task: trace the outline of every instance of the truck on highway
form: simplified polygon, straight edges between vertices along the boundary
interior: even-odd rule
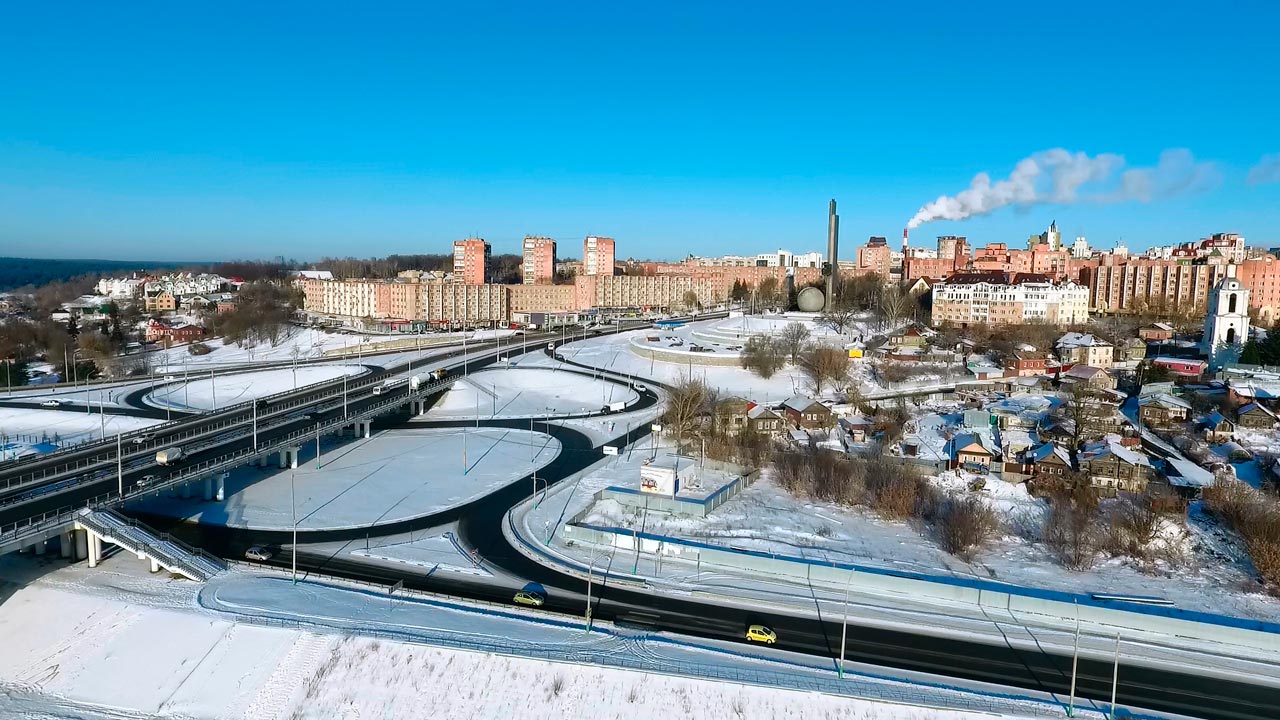
[[[623,401],[619,401],[607,404],[607,410],[612,412],[616,412],[625,409],[626,403]]]
[[[170,465],[175,463],[181,459],[184,455],[182,448],[178,447],[170,447],[157,452],[156,457],[156,463],[162,465]]]

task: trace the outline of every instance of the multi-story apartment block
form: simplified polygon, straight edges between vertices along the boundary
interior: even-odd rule
[[[864,246],[857,248],[855,269],[860,272],[877,274],[884,277],[888,277],[892,264],[892,252],[887,243],[886,237],[871,237]]]
[[[1018,324],[1030,322],[1065,324],[1084,322],[1088,317],[1088,289],[1069,281],[1057,283],[1043,274],[1009,274],[1000,272],[956,274],[934,285],[932,319],[934,324],[950,323],[962,326],[975,323],[998,324]]]
[[[509,322],[508,286],[493,284],[466,284],[429,282],[419,284],[421,295],[422,319],[432,323],[493,324]]]
[[[578,307],[583,308],[589,307],[618,309],[641,308],[687,309],[685,294],[692,291],[700,304],[706,306],[714,303],[717,298],[711,278],[686,275],[637,276],[620,276],[588,275],[578,278],[576,285]]]
[[[615,241],[611,238],[592,236],[588,236],[584,239],[583,250],[583,267],[586,275],[613,275],[615,263]]]
[[[454,242],[453,272],[454,282],[472,285],[481,285],[487,283],[491,254],[491,249],[488,242],[479,238],[471,238]]]
[[[526,236],[523,241],[522,248],[522,273],[523,283],[527,285],[546,284],[553,284],[556,262],[556,244],[553,239],[545,237]]]
[[[584,308],[577,304],[577,295],[575,285],[529,285],[509,286],[509,306],[512,313],[540,312],[555,313],[575,311]]]

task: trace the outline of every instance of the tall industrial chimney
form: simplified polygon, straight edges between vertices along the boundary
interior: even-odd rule
[[[905,258],[908,250],[908,229],[904,228],[903,233],[902,250]]]
[[[827,250],[828,264],[825,291],[826,289],[825,308],[828,312],[834,309],[835,295],[835,281],[839,271],[838,260],[838,247],[839,217],[836,211],[836,200],[831,199],[829,205],[828,246]]]

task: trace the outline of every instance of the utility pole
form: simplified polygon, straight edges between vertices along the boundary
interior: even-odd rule
[[[257,431],[257,416],[258,400],[254,399],[252,407],[252,432],[253,448],[256,452],[258,448]]]
[[[213,412],[217,412],[216,391],[216,386],[215,371],[211,366],[210,371],[212,396]]]
[[[321,425],[318,421],[316,427],[316,450],[317,454],[316,465],[317,470],[321,469],[322,465],[321,460],[320,435]]]
[[[120,433],[117,433],[117,467],[118,489],[118,494],[123,498],[123,485],[122,462],[122,445]]]

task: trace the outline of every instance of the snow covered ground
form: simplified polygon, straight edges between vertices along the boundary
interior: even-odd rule
[[[602,622],[585,635],[581,621],[521,610],[403,597],[392,600],[381,590],[363,590],[233,572],[205,586],[148,575],[134,558],[118,553],[95,570],[51,559],[7,558],[0,563],[0,587],[12,594],[0,607],[0,633],[7,641],[0,659],[0,716],[28,718],[191,718],[473,718],[503,720],[514,716],[641,719],[666,717],[731,718],[857,717],[890,720],[970,720],[997,715],[1012,718],[1062,716],[1062,705],[1044,699],[913,684],[885,677],[883,669],[854,666],[841,682],[828,661],[732,643],[730,647],[621,630]],[[1079,708],[1083,718],[1100,719],[1099,709],[1088,702]],[[846,695],[931,705],[927,708],[857,699]]]
[[[241,373],[219,375],[206,373],[187,376],[173,375],[176,380],[166,382],[143,398],[148,405],[190,411],[209,411],[254,399],[307,386],[313,384],[341,378],[344,374],[350,377],[366,374],[367,369],[358,364],[323,364]]]
[[[378,430],[370,439],[341,442],[327,438],[319,471],[315,466],[314,443],[303,444],[301,461],[296,471],[242,467],[233,472],[227,482],[227,497],[223,503],[155,494],[132,506],[142,511],[185,518],[202,523],[264,529],[291,529],[295,496],[298,527],[302,530],[365,527],[439,512],[488,494],[528,474],[533,466],[543,467],[559,454],[559,442],[547,435],[520,430],[482,428]]]
[[[418,339],[425,343],[461,342],[464,335],[469,340],[481,340],[510,336],[513,330],[483,330],[465,333],[440,333],[381,335],[367,335],[352,333],[338,333],[312,328],[286,326],[284,335],[276,345],[261,344],[251,348],[225,344],[220,337],[203,341],[212,351],[204,355],[192,355],[185,345],[152,352],[150,359],[152,365],[166,372],[180,371],[184,365],[191,368],[203,366],[312,359],[323,357],[328,353],[346,350],[354,354],[362,345],[366,352],[373,352],[380,344]]]
[[[631,337],[651,331],[645,330],[606,335],[566,344],[556,351],[568,360],[603,369],[652,378],[661,382],[674,383],[691,376],[701,378],[710,386],[716,388],[722,396],[740,396],[760,402],[779,402],[798,393],[804,393],[808,382],[796,368],[790,366],[767,380],[739,367],[725,366],[700,366],[696,364],[669,362],[642,357],[632,352]],[[675,331],[662,331],[691,333],[699,327],[712,327],[725,321],[721,319],[692,323]],[[549,358],[530,355],[528,361],[521,359],[520,366],[539,365],[555,365]]]
[[[479,576],[490,576],[489,571],[484,568],[480,561],[465,552],[452,532],[418,537],[377,538],[370,547],[359,547],[349,551],[349,555],[374,563],[417,567],[428,570],[427,575],[442,572]]]
[[[39,445],[46,452],[54,448],[45,447],[45,443],[61,447],[113,437],[118,433],[126,433],[163,422],[159,420],[97,413],[97,408],[91,408],[92,412],[46,409],[18,408],[0,406],[0,444],[8,448],[3,452],[19,455],[40,450],[32,447]]]
[[[510,368],[488,369],[473,373],[457,381],[426,415],[428,419],[474,418],[478,412],[482,418],[517,418],[561,414],[594,412],[611,403],[621,402],[629,405],[638,400],[638,394],[624,385],[592,378],[573,372],[563,372],[550,368],[526,367],[519,358]]]

